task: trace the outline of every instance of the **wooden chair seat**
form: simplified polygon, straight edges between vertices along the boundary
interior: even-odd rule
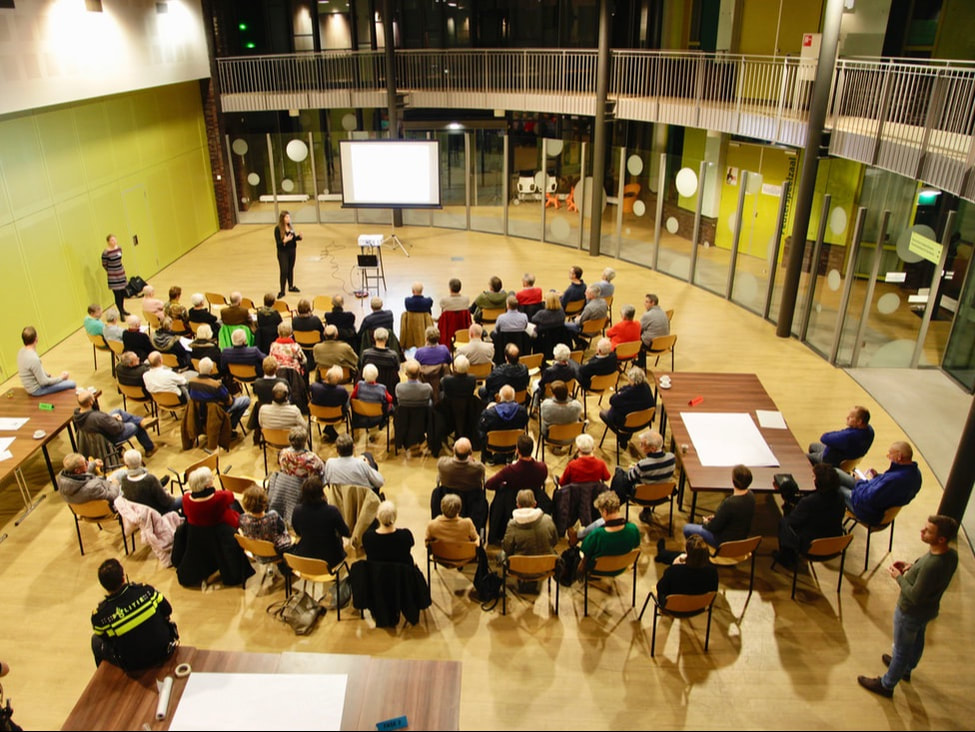
[[[632,567],[633,576],[631,606],[635,608],[636,588],[636,574],[637,566],[640,555],[640,549],[636,548],[625,554],[619,555],[605,555],[596,558],[592,565],[586,560],[584,587],[584,616],[588,616],[588,598],[589,580],[593,577],[614,578],[624,573],[628,568]]]
[[[123,521],[120,515],[114,512],[107,498],[80,503],[69,503],[68,505],[73,515],[80,552],[83,557],[85,553],[80,528],[81,523],[96,524],[101,531],[103,524],[117,524],[121,530],[125,554],[129,554],[128,542]],[[135,550],[135,536],[134,531],[131,536],[133,541],[132,549]]]
[[[544,555],[513,555],[507,557],[502,565],[502,615],[506,615],[507,587],[507,579],[510,575],[520,581],[537,581],[546,580],[550,601],[552,579],[556,574],[558,557],[554,554],[546,554]],[[556,582],[555,614],[558,615],[559,603],[559,583]]]
[[[673,534],[673,505],[677,490],[677,484],[674,480],[648,484],[639,484],[634,486],[632,495],[628,499],[626,503],[626,517],[629,521],[629,508],[631,503],[647,508],[652,508],[670,502],[670,514],[668,528],[668,534]]]
[[[335,568],[331,568],[328,563],[323,560],[301,556],[287,552],[282,555],[292,572],[292,576],[286,576],[286,596],[290,597],[295,579],[316,584],[323,584],[334,578],[336,585],[336,620],[341,621],[341,602],[339,598],[338,586],[341,582],[341,572],[343,568],[348,572],[348,564],[344,561]]]
[[[704,646],[705,653],[708,651],[713,604],[717,594],[715,591],[696,595],[672,594],[665,597],[663,604],[659,601],[653,591],[649,591],[638,619],[642,619],[648,603],[652,600],[654,604],[654,614],[652,628],[651,657],[655,656],[655,645],[658,616],[668,616],[674,618],[689,618],[707,612],[706,636]]]
[[[741,540],[724,542],[720,544],[718,548],[709,547],[711,564],[718,566],[734,566],[751,558],[749,585],[749,594],[753,591],[756,551],[762,539],[760,535]]]

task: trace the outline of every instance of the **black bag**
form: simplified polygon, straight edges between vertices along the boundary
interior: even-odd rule
[[[502,587],[502,579],[498,574],[489,568],[487,555],[483,547],[478,546],[477,551],[477,557],[478,563],[473,582],[475,590],[481,602],[482,609],[486,611],[492,610],[500,599]]]
[[[581,559],[581,552],[578,546],[570,546],[563,552],[558,561],[556,574],[557,580],[562,586],[569,587],[575,583],[578,578],[578,570]]]
[[[139,276],[133,276],[129,281],[125,289],[125,295],[129,298],[141,296],[143,291],[147,284],[145,280]]]
[[[786,516],[797,505],[801,497],[799,487],[791,474],[787,473],[778,473],[773,476],[773,483],[776,489],[782,497],[784,503],[783,512]]]

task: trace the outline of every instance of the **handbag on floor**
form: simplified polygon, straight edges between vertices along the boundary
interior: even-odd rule
[[[296,635],[307,635],[313,630],[320,616],[326,614],[326,608],[322,607],[311,595],[301,589],[295,589],[292,594],[287,600],[274,603],[267,608],[267,612],[291,626]]]

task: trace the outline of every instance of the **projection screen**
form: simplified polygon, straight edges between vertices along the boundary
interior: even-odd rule
[[[343,190],[342,207],[375,208],[441,208],[441,201],[439,170],[439,142],[424,140],[342,140],[340,144]]]

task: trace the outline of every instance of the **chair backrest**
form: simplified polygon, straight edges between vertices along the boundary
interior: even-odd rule
[[[637,340],[620,343],[616,347],[615,351],[618,361],[625,360],[630,360],[636,357],[638,354],[642,345],[642,341]]]
[[[172,318],[171,328],[172,332],[176,334],[186,334],[189,330],[187,323],[183,320],[178,318]]]
[[[663,482],[648,484],[638,484],[633,489],[633,498],[634,502],[652,502],[665,500],[673,494],[676,488],[676,481],[665,481]]]
[[[277,310],[284,317],[292,318],[292,312],[286,301],[282,300],[276,300],[273,305],[273,309]]]
[[[116,517],[107,499],[99,499],[81,503],[69,503],[68,505],[78,520],[90,522],[95,522],[108,520]]]
[[[179,395],[169,392],[156,392],[151,395],[156,404],[166,409],[175,409],[184,406],[180,401]]]
[[[221,294],[212,292],[205,292],[204,296],[209,306],[216,305],[225,306],[229,304],[225,296]]]
[[[116,356],[120,356],[124,351],[124,345],[122,341],[118,341],[114,340],[106,339],[106,342],[109,348]]]
[[[258,559],[277,559],[277,552],[273,543],[269,541],[265,540],[250,538],[238,533],[234,535],[237,542],[243,551],[253,558]]]
[[[534,354],[521,355],[519,361],[523,365],[531,372],[536,369],[540,369],[544,357],[544,353],[532,353]]]
[[[664,336],[658,336],[653,339],[648,349],[655,352],[664,352],[672,350],[676,343],[677,337],[676,333]]]
[[[591,376],[590,385],[586,391],[593,393],[597,393],[605,391],[615,386],[617,379],[616,373],[597,375]]]
[[[712,591],[707,593],[690,595],[684,594],[675,594],[667,595],[665,599],[665,608],[661,608],[661,611],[666,614],[683,615],[694,615],[705,611],[712,603],[717,595],[716,591]]]
[[[859,464],[862,458],[855,458],[846,460],[840,462],[839,469],[848,474],[852,474],[854,470]]]
[[[161,355],[161,360],[164,366],[173,369],[179,368],[179,362],[178,357],[174,354],[170,352],[162,352]]]
[[[236,380],[243,381],[255,381],[258,377],[257,366],[253,364],[229,363],[227,366],[230,373]]]
[[[383,414],[383,404],[379,402],[370,402],[359,399],[352,399],[350,403],[353,413],[363,417],[381,417]]]
[[[331,312],[332,300],[330,296],[320,295],[316,295],[313,300],[312,306],[314,311]]]
[[[470,343],[470,335],[468,329],[462,329],[454,332],[453,336],[453,341],[455,344],[460,343]]]
[[[823,561],[832,558],[841,554],[845,551],[854,538],[852,533],[830,537],[826,537],[812,540],[808,549],[804,554],[806,558],[812,561]]]
[[[193,370],[199,372],[200,368],[200,363],[202,360],[202,358],[191,358],[191,363]]]
[[[310,415],[313,420],[321,420],[322,422],[331,423],[339,422],[344,420],[343,406],[325,406],[309,403],[309,409]]]
[[[243,494],[250,486],[258,484],[254,478],[242,476],[220,475],[218,478],[223,489],[228,490],[236,494]]]
[[[216,452],[202,459],[196,461],[187,466],[183,471],[183,480],[186,481],[190,473],[201,467],[208,467],[215,475],[219,475],[219,454]]]
[[[256,307],[254,302],[251,298],[245,297],[241,297],[241,307],[249,310],[256,311]]]
[[[712,549],[712,563],[719,563],[735,564],[748,558],[756,550],[762,539],[762,536],[754,536],[741,540],[724,542],[716,549]]]
[[[515,449],[519,437],[524,434],[524,430],[520,429],[510,429],[506,430],[494,430],[488,432],[486,441],[489,449],[496,451],[511,450]]]
[[[583,359],[584,351],[580,349],[581,350],[574,350],[570,352],[570,358],[575,361],[579,364],[582,364]]]
[[[142,387],[129,385],[118,383],[119,390],[128,399],[139,402],[147,402],[151,401],[151,397],[148,397]]]
[[[143,310],[143,315],[146,321],[152,329],[159,329],[161,324],[158,315],[154,312]]]
[[[602,332],[609,318],[604,317],[595,319],[588,320],[582,323],[580,334],[592,336]]]
[[[313,346],[321,342],[321,334],[316,330],[307,331],[301,330],[295,330],[293,333],[294,338],[297,343],[302,346]]]
[[[450,566],[461,566],[476,560],[476,542],[434,541],[427,545],[432,559],[439,564]]]
[[[481,312],[481,319],[482,323],[493,323],[505,312],[505,308],[484,308]]]
[[[558,557],[554,554],[547,554],[543,555],[513,555],[506,557],[508,574],[521,578],[541,579],[555,574]]]
[[[291,429],[272,429],[262,428],[262,436],[265,443],[270,446],[277,448],[281,448],[290,447],[289,433]]]
[[[309,581],[316,582],[323,581],[333,574],[331,567],[324,560],[301,556],[290,553],[284,553],[283,556],[289,567],[294,571],[296,575]]]
[[[490,362],[486,363],[478,364],[471,364],[468,371],[469,374],[478,380],[484,380],[489,376],[494,365]]]
[[[564,308],[564,313],[567,318],[579,314],[584,308],[586,301],[585,299],[580,299],[567,302]]]
[[[655,414],[655,407],[651,407],[647,409],[631,412],[626,415],[623,426],[625,431],[635,431],[649,425],[654,420]]]
[[[674,309],[669,309],[665,311],[666,318],[667,317],[669,322],[672,321],[674,314]]]
[[[548,444],[571,444],[577,436],[581,434],[585,426],[584,422],[579,421],[567,424],[553,424],[548,426],[548,433],[545,439]]]
[[[92,334],[85,332],[90,342],[97,348],[103,350],[108,350],[109,347],[103,335],[101,334]]]
[[[603,576],[615,576],[620,574],[632,566],[637,560],[640,554],[640,549],[636,548],[625,554],[619,555],[605,555],[596,558],[594,563],[589,572],[592,574]]]

